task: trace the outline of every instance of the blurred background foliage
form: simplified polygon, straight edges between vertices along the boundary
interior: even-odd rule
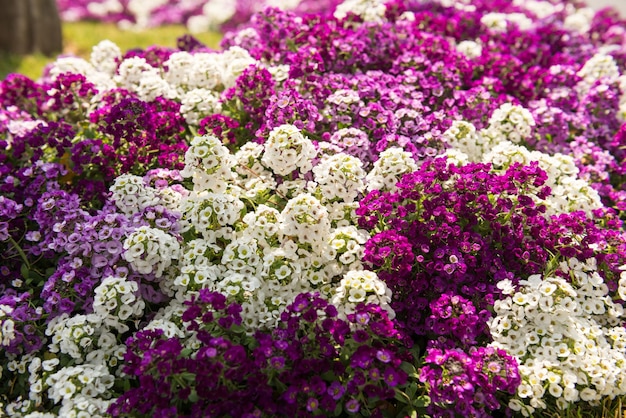
[[[176,25],[164,26],[137,31],[123,30],[112,23],[85,22],[63,22],[62,30],[63,34],[63,55],[73,55],[89,59],[92,47],[101,41],[107,39],[117,44],[123,52],[137,48],[145,48],[152,45],[157,45],[165,47],[175,47],[177,38],[189,32],[184,25]],[[54,61],[57,57],[48,57],[42,54],[17,55],[4,52],[0,52],[0,79],[4,79],[9,73],[21,73],[35,80],[39,78],[46,65]],[[216,32],[208,32],[193,35],[200,41],[212,48],[217,48],[222,35]]]

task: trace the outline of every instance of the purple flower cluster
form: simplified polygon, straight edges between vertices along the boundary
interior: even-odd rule
[[[499,409],[500,403],[494,394],[499,392],[503,393],[514,394],[521,381],[517,368],[517,361],[503,350],[490,347],[480,347],[468,353],[457,349],[443,349],[433,348],[428,350],[424,359],[425,364],[420,373],[420,380],[428,386],[432,403],[428,409],[433,416],[444,417],[454,417],[460,415],[476,417],[491,417],[493,411]]]
[[[456,300],[460,313],[472,306],[481,312],[498,299],[497,281],[504,279],[515,279],[522,274],[540,271],[549,256],[548,249],[530,238],[532,231],[538,232],[546,222],[541,206],[537,207],[523,192],[530,187],[542,187],[546,174],[536,166],[514,166],[501,176],[489,172],[489,165],[471,164],[460,167],[447,163],[446,158],[438,158],[421,166],[417,172],[405,175],[398,184],[396,193],[373,191],[365,198],[357,210],[360,227],[379,231],[366,243],[364,260],[374,267],[393,292],[392,306],[406,328],[417,335],[426,335],[444,325],[437,319],[429,318],[429,307],[443,313],[446,302],[438,299],[444,295],[460,298]],[[484,326],[473,329],[474,335],[454,335],[458,339],[470,341],[479,337]],[[464,318],[469,324],[477,319]],[[515,254],[511,258],[504,254]]]
[[[125,373],[135,376],[139,386],[128,391],[117,400],[110,410],[115,417],[133,411],[154,416],[221,416],[227,414],[241,416],[324,416],[326,411],[357,413],[380,417],[386,409],[395,407],[391,402],[398,391],[409,385],[409,375],[400,367],[403,362],[411,361],[410,344],[388,318],[386,312],[376,305],[361,305],[345,321],[338,318],[336,308],[317,295],[300,294],[283,314],[280,326],[269,332],[258,331],[253,335],[246,335],[241,325],[240,305],[227,302],[225,295],[202,289],[197,298],[185,303],[189,306],[181,318],[201,343],[198,349],[186,348],[183,341],[175,338],[165,338],[160,330],[139,332],[127,342],[129,349],[125,358]]]

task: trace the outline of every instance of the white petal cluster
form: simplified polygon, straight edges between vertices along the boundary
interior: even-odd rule
[[[416,171],[418,167],[411,153],[405,151],[401,148],[397,147],[391,147],[381,153],[378,160],[374,164],[373,168],[366,176],[366,185],[367,191],[377,190],[386,191],[395,191],[395,187],[397,183],[404,174]]]
[[[122,53],[120,48],[114,43],[108,40],[104,40],[93,47],[90,58],[91,63],[96,70],[112,77],[115,73],[118,65],[122,58]]]
[[[93,310],[95,314],[99,315],[103,318],[113,317],[115,321],[125,322],[134,317],[139,317],[144,313],[145,303],[139,294],[139,287],[137,282],[121,277],[110,276],[104,279],[94,290],[94,295]]]
[[[473,59],[482,56],[482,48],[481,44],[475,41],[469,40],[465,40],[460,42],[456,45],[456,49],[470,59]]]
[[[194,191],[209,191],[219,193],[226,191],[228,183],[232,183],[235,177],[232,170],[236,163],[235,159],[228,150],[217,137],[210,135],[197,136],[192,140],[188,149],[185,154],[185,168],[181,171],[181,175],[186,178],[192,178],[194,185]]]
[[[98,314],[78,315],[70,316],[66,313],[52,319],[48,324],[45,332],[51,339],[48,349],[50,353],[59,353],[69,355],[78,364],[103,365],[112,369],[116,368],[121,364],[125,351],[125,346],[117,341],[116,335],[128,331],[129,327],[116,318],[110,316],[104,317]]]
[[[489,120],[489,125],[485,134],[493,138],[495,143],[507,140],[515,144],[517,144],[529,138],[535,125],[535,121],[531,113],[526,108],[509,103],[505,103],[493,112]]]
[[[181,206],[183,230],[188,230],[192,228],[198,234],[202,236],[206,239],[213,240],[223,237],[231,231],[233,225],[240,220],[242,210],[244,209],[244,203],[239,197],[230,193],[222,193],[202,192],[198,194],[192,194],[183,200]]]
[[[316,155],[316,151],[314,145],[308,138],[304,136],[296,126],[290,125],[282,125],[275,128],[271,131],[265,144],[265,152],[262,158],[263,164],[269,168],[275,173],[281,176],[286,176],[297,170],[302,174],[307,173],[312,170],[312,160]]]
[[[354,313],[356,306],[361,303],[373,303],[379,305],[388,312],[390,319],[395,318],[395,313],[389,304],[392,295],[391,291],[384,282],[377,277],[376,273],[365,270],[359,271],[351,271],[345,274],[339,285],[336,289],[332,298],[332,303],[338,307],[339,317],[345,319],[348,314]]]
[[[180,112],[183,116],[188,124],[191,125],[198,126],[201,119],[206,116],[211,114],[220,113],[222,108],[219,100],[219,96],[213,91],[205,88],[198,88],[186,92],[181,98],[181,103]]]
[[[49,350],[54,353],[60,352],[68,355],[82,363],[85,358],[87,353],[93,350],[101,334],[102,320],[101,316],[96,314],[80,315],[69,316],[68,314],[62,314],[49,322],[46,331],[46,335],[51,336],[51,343],[49,346]]]
[[[315,250],[321,249],[331,229],[330,221],[326,207],[314,196],[305,193],[299,195],[288,201],[279,218],[279,227],[282,235],[300,245],[308,245]]]
[[[364,269],[361,261],[364,253],[364,245],[369,238],[367,232],[358,229],[353,225],[338,227],[331,232],[328,237],[328,244],[324,255],[328,260],[332,260],[331,264],[335,275],[341,275],[346,273],[351,270],[362,270]]]
[[[447,144],[454,149],[459,151],[466,155],[469,161],[476,162],[481,161],[483,156],[495,146],[497,140],[489,135],[484,135],[482,131],[478,131],[472,123],[466,121],[458,120],[453,122],[451,126],[444,132],[443,137]]]
[[[596,270],[596,259],[589,259],[585,262],[571,259],[560,264],[560,269],[567,279],[554,275],[534,275],[520,282],[520,286],[515,293],[494,304],[495,316],[489,323],[495,346],[506,350],[518,358],[522,383],[509,407],[528,416],[551,405],[564,410],[571,404],[580,400],[597,405],[601,398],[626,395],[626,333],[622,327],[623,309],[621,305],[614,303],[608,293],[608,287]]]
[[[110,374],[107,368],[102,365],[97,365],[83,364],[85,365],[70,366],[61,368],[56,372],[48,376],[45,383],[48,387],[48,396],[58,404],[60,403],[65,410],[73,410],[78,409],[87,412],[91,410],[96,414],[105,415],[109,402],[102,401],[111,397],[110,393],[115,381],[114,376]]]
[[[13,312],[13,308],[8,305],[0,305],[0,345],[5,346],[9,346],[16,337],[15,330],[15,322],[8,316]]]
[[[385,20],[385,15],[386,9],[384,0],[344,0],[344,2],[338,5],[335,10],[334,15],[335,19],[343,19],[350,13],[357,15],[365,22],[380,22]]]
[[[503,32],[509,29],[511,24],[514,24],[518,26],[520,30],[527,30],[532,28],[533,24],[532,20],[522,13],[512,13],[508,14],[504,13],[491,12],[486,14],[481,17],[481,23],[493,31],[498,32]]]
[[[143,57],[131,57],[124,60],[120,63],[116,74],[113,78],[117,85],[130,91],[137,93],[140,99],[149,102],[154,100],[158,97],[172,98],[176,98],[176,92],[168,82],[163,78],[160,70],[152,66]]]
[[[109,190],[111,194],[110,198],[115,202],[117,208],[123,213],[128,215],[139,212],[147,207],[157,205],[159,201],[157,190],[145,184],[144,180],[140,177],[132,174],[122,174],[115,179]]]
[[[594,9],[590,7],[584,7],[580,8],[572,8],[569,10],[573,9],[571,13],[567,15],[564,21],[563,25],[565,29],[581,33],[586,33],[590,30],[592,21],[595,15]]]
[[[577,91],[579,92],[579,96],[584,96],[597,81],[602,80],[606,83],[612,83],[618,81],[620,75],[618,66],[611,55],[603,53],[597,53],[588,60],[576,74],[583,79],[576,86]]]
[[[343,153],[339,153],[322,160],[313,170],[323,201],[336,201],[353,202],[364,190],[365,186],[364,182],[366,174],[362,167],[362,162],[357,158]]]
[[[229,20],[236,12],[237,3],[230,0],[207,0],[204,4],[202,10],[202,14],[193,16],[187,21],[187,26],[191,33],[199,33],[218,29],[221,24]]]
[[[144,274],[154,274],[157,278],[161,277],[166,269],[171,266],[173,261],[179,258],[181,249],[179,243],[175,237],[159,229],[153,228],[146,226],[142,226],[133,231],[125,240],[123,246],[125,250],[123,257],[137,273]]]
[[[193,54],[185,51],[179,51],[171,54],[169,58],[164,64],[168,69],[164,76],[165,80],[176,90],[179,96],[183,96],[186,92],[198,89],[205,89],[211,91],[223,88],[222,72],[221,68],[223,64],[221,54],[202,52]]]

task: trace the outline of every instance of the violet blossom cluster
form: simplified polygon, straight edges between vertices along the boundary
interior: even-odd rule
[[[624,20],[608,9],[597,13],[579,3],[552,1],[478,1],[347,0],[319,12],[311,1],[300,2],[292,12],[270,7],[255,12],[238,8],[217,51],[186,35],[175,48],[153,47],[124,53],[111,41],[102,41],[88,58],[58,57],[38,82],[14,73],[0,83],[0,293],[0,411],[15,417],[89,416],[391,416],[418,414],[432,417],[510,415],[556,416],[567,410],[580,415],[598,412],[604,402],[626,397],[624,312],[626,290],[626,236],[623,225],[626,204],[626,65]],[[77,18],[100,16],[145,27],[166,16],[174,2],[92,2],[88,11],[73,9]],[[192,18],[201,4],[187,1],[172,17],[200,26],[214,23]]]

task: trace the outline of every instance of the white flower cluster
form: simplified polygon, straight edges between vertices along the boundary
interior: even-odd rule
[[[596,259],[591,259],[581,262],[574,258],[560,263],[560,269],[571,281],[555,275],[534,275],[520,282],[520,287],[516,290],[510,286],[498,285],[509,294],[505,299],[495,302],[494,308],[496,316],[489,323],[495,346],[506,350],[518,358],[522,383],[518,388],[516,397],[510,401],[509,407],[529,417],[537,410],[545,409],[551,405],[563,410],[579,400],[595,405],[604,397],[612,398],[626,394],[626,330],[622,327],[623,307],[613,302],[608,293],[608,287],[596,270]]]
[[[110,197],[115,203],[117,208],[123,213],[127,215],[139,212],[147,207],[159,205],[159,198],[156,189],[146,185],[144,181],[141,177],[131,174],[123,174],[117,177],[109,189],[111,193]]]
[[[157,279],[161,277],[166,269],[172,265],[173,260],[177,260],[180,255],[180,245],[175,237],[159,229],[153,228],[146,226],[141,226],[128,235],[124,242],[123,247],[125,250],[123,257],[137,273],[144,274],[154,274]]]
[[[101,316],[105,320],[105,324],[110,325],[107,322],[108,317],[113,317],[115,320],[112,325],[117,326],[118,321],[126,321],[133,317],[140,317],[143,313],[146,304],[139,294],[139,287],[137,282],[121,277],[110,276],[104,279],[94,290],[94,296],[93,309],[94,313]]]
[[[194,186],[174,210],[181,213],[182,231],[188,239],[181,246],[176,269],[163,269],[162,289],[173,298],[172,304],[161,312],[150,326],[161,327],[171,335],[188,335],[180,319],[180,303],[201,289],[219,291],[242,305],[244,323],[251,331],[260,327],[271,327],[277,322],[283,310],[299,293],[317,290],[330,299],[344,274],[364,269],[361,262],[367,234],[354,228],[354,212],[364,188],[365,173],[360,160],[340,152],[319,158],[313,144],[294,125],[284,125],[275,129],[264,144],[247,144],[233,154],[216,138],[208,136],[194,139],[185,157],[184,177],[194,179]],[[375,168],[382,179],[393,177],[393,185],[403,173],[417,168],[410,154],[391,149]],[[133,254],[146,254],[146,242],[157,242],[157,238],[139,240],[135,237],[145,233],[145,229],[128,236],[126,256],[136,264]],[[220,177],[222,193],[202,189],[219,181],[207,180]],[[275,163],[277,154],[283,158],[282,165]],[[291,175],[288,179],[282,178],[283,173]],[[393,170],[390,175],[384,170]]]
[[[68,314],[63,314],[52,319],[48,324],[45,335],[52,336],[49,346],[50,353],[63,353],[68,355],[80,362],[84,360],[87,354],[92,351],[94,346],[97,346],[97,342],[100,336],[102,322],[102,318],[98,315],[94,314],[69,316]]]
[[[620,297],[623,301],[626,301],[626,271],[623,271],[620,275],[620,279],[618,283],[618,293]],[[626,270],[626,266],[622,266],[622,270]]]
[[[13,312],[13,308],[8,305],[0,305],[0,339],[0,345],[5,346],[9,346],[16,337],[15,332],[15,322],[8,316]]]
[[[604,53],[597,53],[586,62],[578,72],[577,75],[582,79],[576,87],[576,89],[581,97],[588,93],[589,90],[597,81],[602,80],[606,83],[612,83],[618,81],[620,75],[618,67],[612,56]]]
[[[490,136],[495,143],[507,140],[515,144],[518,144],[528,138],[529,138],[535,125],[535,121],[531,113],[523,107],[509,103],[505,103],[493,112],[489,120],[489,125],[484,134]]]
[[[62,367],[58,358],[50,350],[46,360],[31,354],[18,357],[8,362],[7,367],[10,371],[28,380],[28,398],[15,400],[3,407],[10,417],[38,418],[51,416],[56,417],[108,417],[107,410],[112,402],[110,390],[114,383],[114,376],[110,374],[106,363],[89,362],[84,364]],[[40,412],[45,406],[45,399],[50,399],[60,406],[60,410],[51,415]],[[122,362],[124,346],[120,346],[115,360]]]
[[[532,20],[522,13],[512,13],[508,14],[502,13],[493,12],[485,14],[481,18],[481,23],[496,32],[502,32],[508,30],[511,23],[518,26],[520,30],[527,30],[532,28],[533,24]]]
[[[462,53],[470,59],[473,59],[482,56],[482,48],[481,44],[475,41],[469,40],[464,40],[456,45],[457,50]]]
[[[236,163],[235,159],[219,139],[211,135],[195,136],[185,155],[185,168],[181,171],[181,175],[186,178],[191,177],[193,182],[195,191],[208,191],[218,193],[223,193],[226,189],[228,184],[234,181],[234,176],[232,170]]]
[[[161,96],[167,98],[176,98],[176,92],[168,82],[163,78],[160,70],[152,66],[143,57],[131,57],[124,60],[120,63],[116,74],[113,79],[117,85],[137,94],[142,101],[152,101]]]
[[[562,4],[554,4],[549,1],[543,0],[514,0],[513,2],[516,6],[524,8],[529,11],[533,14],[539,19],[543,19],[556,13],[560,11],[564,8]]]
[[[36,411],[41,410],[44,400],[43,396],[48,387],[45,383],[46,378],[55,371],[59,361],[56,357],[44,360],[32,354],[28,354],[23,356],[17,357],[7,363],[7,369],[16,374],[22,375],[23,380],[27,375],[28,386],[28,399],[17,399],[12,401],[3,408],[10,417],[25,417],[30,416],[35,417],[39,416]],[[55,413],[53,416],[58,417]]]
[[[344,0],[344,2],[338,5],[335,10],[334,15],[335,19],[343,19],[347,17],[348,13],[352,13],[360,17],[365,22],[379,22],[384,20],[386,9],[384,0]]]
[[[312,161],[316,154],[315,148],[311,141],[303,135],[297,127],[292,125],[282,125],[275,128],[271,131],[265,144],[265,151],[261,162],[275,173],[281,176],[286,176],[297,170],[302,174],[308,173],[312,168]]]
[[[234,46],[225,51],[212,53],[204,52],[191,53],[183,51],[173,53],[161,68],[154,67],[142,57],[131,57],[124,59],[118,46],[108,40],[101,42],[93,48],[90,61],[75,57],[60,57],[51,65],[50,76],[54,79],[65,72],[84,75],[88,81],[94,84],[100,93],[89,106],[96,107],[102,94],[116,88],[123,88],[135,93],[144,101],[152,101],[160,96],[181,102],[181,113],[190,124],[197,125],[201,118],[220,111],[219,93],[235,85],[236,80],[248,66],[255,64],[262,65],[244,49]],[[273,69],[279,78],[284,76],[284,68]]]
[[[331,228],[331,224],[326,207],[316,198],[309,194],[303,193],[289,200],[280,215],[279,222],[279,226],[281,233],[286,239],[294,241],[298,246],[308,246],[317,253],[320,253],[325,242],[325,238],[329,235]]]
[[[61,404],[60,416],[90,416],[107,416],[106,412],[111,403],[111,392],[115,379],[104,365],[85,364],[81,365],[64,367],[49,376],[44,383],[49,387],[48,396],[57,404]]]
[[[122,54],[121,49],[114,43],[108,40],[104,40],[93,47],[91,52],[90,61],[95,70],[108,75],[112,77],[116,72],[119,60],[121,62]]]
[[[364,191],[365,187],[364,181],[367,173],[362,168],[362,162],[357,158],[343,153],[339,153],[324,159],[313,170],[320,191],[324,202],[341,200],[345,202],[353,202]]]
[[[468,160],[474,162],[478,162],[482,160],[483,155],[490,151],[497,142],[488,135],[483,135],[483,131],[478,131],[472,123],[466,121],[458,120],[452,123],[451,127],[444,132],[443,137],[446,142],[449,146],[465,155]],[[459,154],[455,154],[462,160],[466,159]]]
[[[544,200],[540,200],[533,195],[537,203],[546,205],[546,215],[583,211],[589,215],[596,209],[603,206],[599,195],[586,180],[579,178],[579,171],[572,157],[559,153],[549,154],[538,151],[531,151],[520,144],[532,134],[532,129],[535,124],[532,114],[526,109],[520,106],[505,103],[493,112],[487,128],[478,131],[471,123],[464,121],[454,121],[451,127],[444,132],[443,137],[451,148],[447,150],[453,162],[458,164],[466,161],[490,163],[495,171],[503,171],[516,163],[527,165],[536,160],[548,176],[546,184],[553,192]]]
[[[219,100],[219,96],[214,91],[204,88],[198,88],[187,92],[181,97],[181,103],[180,112],[183,116],[188,124],[197,126],[203,117],[211,114],[220,113],[222,108]]]
[[[183,231],[191,230],[192,229],[206,239],[210,239],[223,238],[232,232],[232,227],[240,218],[241,213],[244,208],[244,204],[237,194],[231,193],[223,193],[201,192],[192,194],[181,202],[182,221]]]
[[[354,313],[356,306],[361,303],[373,303],[379,305],[388,312],[390,319],[395,318],[395,313],[389,304],[391,301],[391,291],[384,282],[377,277],[376,273],[365,270],[359,271],[351,271],[345,274],[334,294],[331,301],[338,308],[339,318],[345,319],[348,314]]]
[[[214,260],[218,258],[218,254],[222,254],[222,248],[215,243],[202,239],[195,239],[186,243],[179,265],[180,272],[173,281],[173,290],[176,294],[177,299],[184,300],[189,292],[195,292],[201,289],[211,287],[223,274],[224,268],[218,264],[214,264]]]
[[[334,264],[334,274],[338,275],[346,273],[351,270],[363,270],[362,259],[364,252],[363,246],[369,238],[367,232],[358,229],[353,225],[348,226],[339,227],[331,232],[328,238],[328,243],[325,256],[328,260],[335,260],[330,264]]]
[[[586,33],[590,30],[592,21],[595,15],[594,9],[587,7],[577,8],[571,7],[572,5],[568,4],[569,7],[565,8],[569,13],[564,20],[563,25],[565,29],[581,33]]]
[[[415,172],[418,168],[412,154],[398,147],[391,147],[381,153],[378,160],[374,164],[373,168],[366,176],[367,191],[377,190],[386,191],[395,191],[395,186],[402,176],[407,173]]]
[[[202,10],[202,14],[191,16],[187,22],[187,26],[191,33],[199,33],[218,29],[221,24],[231,19],[236,12],[237,8],[237,3],[230,0],[207,0],[204,4]]]

